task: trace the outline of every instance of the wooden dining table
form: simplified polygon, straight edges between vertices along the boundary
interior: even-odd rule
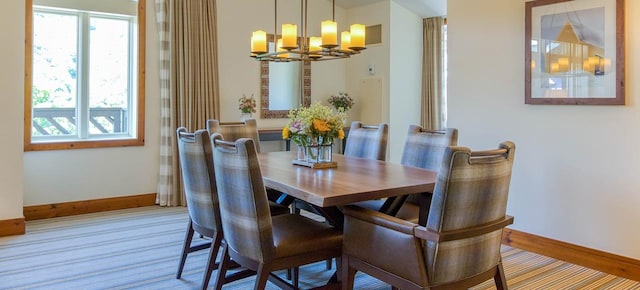
[[[332,154],[332,159],[337,162],[337,167],[317,169],[293,164],[293,160],[296,156],[296,152],[288,151],[266,152],[258,154],[263,180],[265,187],[274,189],[311,204],[332,224],[338,228],[342,228],[344,218],[339,206],[362,201],[384,198],[392,198],[404,195],[420,193],[426,194],[433,191],[437,176],[436,172],[389,162],[352,157],[336,154]],[[341,285],[336,271],[327,284],[313,289],[340,289]]]
[[[333,161],[337,161],[337,167],[316,169],[291,163],[296,156],[294,152],[283,151],[279,152],[271,152],[259,153],[259,160],[265,186],[282,192],[316,206],[319,209],[325,212],[326,217],[336,219],[330,222],[341,228],[341,214],[335,207],[362,201],[419,193],[425,193],[433,191],[437,176],[436,172],[414,167],[406,166],[396,163],[352,157],[336,154],[332,155]]]

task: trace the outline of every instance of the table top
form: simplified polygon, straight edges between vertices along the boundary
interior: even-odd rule
[[[258,154],[265,186],[288,194],[292,196],[318,206],[325,207],[341,205],[368,200],[417,193],[429,192],[433,191],[437,176],[436,172],[414,167],[404,166],[400,164],[345,156],[333,153],[332,159],[338,163],[337,168],[313,169],[305,166],[293,165],[292,161],[295,157],[295,152],[267,152]]]

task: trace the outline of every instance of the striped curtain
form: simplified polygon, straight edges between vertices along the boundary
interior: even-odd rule
[[[177,127],[186,127],[190,132],[205,127],[206,119],[217,119],[219,114],[219,90],[217,66],[216,9],[215,1],[203,0],[155,0],[156,14],[160,43],[160,100],[161,110],[160,143],[160,162],[156,203],[162,206],[173,206],[186,205],[182,190],[175,134]]]
[[[421,123],[422,127],[428,130],[438,130],[445,129],[445,102],[443,94],[443,33],[444,17],[434,17],[423,19],[423,54],[422,77],[421,117]]]

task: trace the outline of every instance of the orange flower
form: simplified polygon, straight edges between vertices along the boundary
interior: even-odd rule
[[[327,132],[331,130],[331,129],[327,123],[326,121],[318,119],[313,119],[313,125],[316,130],[320,132]]]
[[[344,139],[345,135],[343,128],[342,130],[341,128],[338,132],[338,138],[340,139]]]
[[[289,128],[285,126],[282,131],[282,138],[284,139],[288,139],[290,137],[290,133]]]

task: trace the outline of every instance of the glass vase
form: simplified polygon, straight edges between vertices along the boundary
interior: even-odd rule
[[[296,147],[297,147],[297,160],[303,161],[307,161],[307,148],[303,146],[298,144]]]
[[[321,144],[323,145],[319,145],[319,163],[330,162],[332,162],[332,144]]]
[[[328,138],[318,137],[309,141],[311,141],[307,148],[307,162],[316,163],[323,163],[332,161],[332,144],[333,138]]]
[[[245,120],[253,118],[252,117],[252,113],[247,113],[241,112],[240,117],[241,121],[245,121]]]
[[[317,144],[312,144],[307,146],[307,151],[306,149],[307,155],[307,162],[314,163],[318,163],[319,161],[319,145]]]

